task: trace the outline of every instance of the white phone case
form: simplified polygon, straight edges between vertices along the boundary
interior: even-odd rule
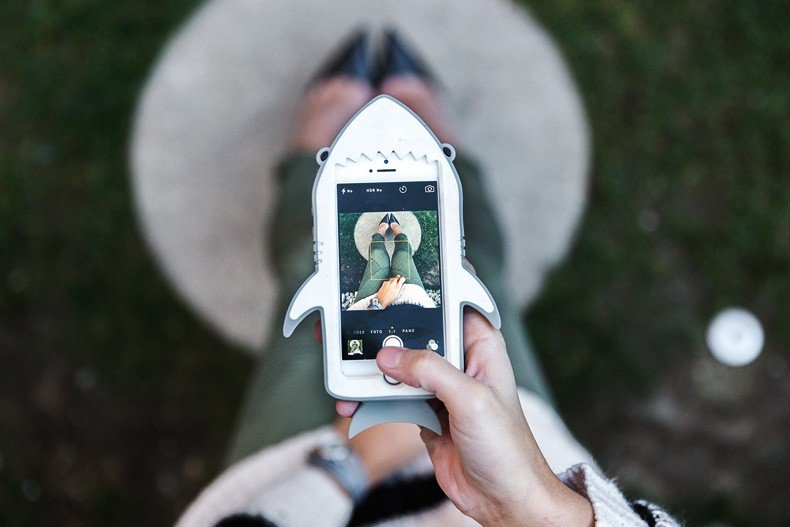
[[[495,302],[482,282],[465,267],[461,184],[452,163],[456,153],[452,146],[441,143],[419,117],[396,99],[383,95],[373,99],[357,112],[341,131],[331,146],[316,153],[319,167],[313,189],[314,251],[315,271],[296,292],[287,311],[283,328],[284,335],[288,337],[302,320],[313,311],[320,311],[322,319],[325,387],[328,393],[338,399],[377,402],[362,405],[352,420],[352,435],[379,422],[410,421],[436,430],[438,422],[429,406],[421,401],[408,401],[433,397],[429,392],[403,384],[392,386],[379,372],[368,375],[348,375],[343,372],[342,360],[337,193],[337,184],[346,182],[437,181],[442,279],[442,308],[444,312],[444,347],[446,360],[463,371],[464,366],[462,331],[463,306],[469,305],[484,314],[494,326],[499,328],[500,320]]]

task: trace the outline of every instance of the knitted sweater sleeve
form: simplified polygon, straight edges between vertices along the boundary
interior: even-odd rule
[[[592,503],[596,527],[611,527],[620,526],[679,527],[678,523],[667,513],[657,506],[642,500],[628,501],[613,481],[602,476],[587,463],[580,463],[558,475],[565,484],[586,498]]]

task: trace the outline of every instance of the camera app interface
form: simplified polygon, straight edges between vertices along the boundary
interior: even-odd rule
[[[341,184],[337,186],[339,242],[342,359],[347,360],[374,359],[379,349],[385,346],[399,346],[417,349],[430,349],[444,356],[438,203],[436,182],[417,182]]]

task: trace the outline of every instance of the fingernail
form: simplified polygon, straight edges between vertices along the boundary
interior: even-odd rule
[[[390,368],[396,368],[399,364],[401,358],[402,350],[397,348],[384,348],[377,354],[377,361],[383,366]]]

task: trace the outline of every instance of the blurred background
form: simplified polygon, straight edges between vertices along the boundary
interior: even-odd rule
[[[690,525],[789,525],[790,521],[790,25],[790,10],[784,2],[633,2],[566,0],[524,3],[561,48],[584,99],[594,143],[589,203],[569,256],[554,271],[525,317],[569,426],[632,496],[656,500]],[[0,484],[0,525],[169,524],[217,472],[253,360],[219,339],[186,310],[160,274],[139,233],[130,190],[127,149],[132,116],[140,90],[166,40],[200,3],[196,0],[116,2],[81,0],[55,2],[10,0],[0,3]],[[715,361],[705,346],[705,332],[712,318],[727,306],[741,306],[758,316],[766,332],[763,354],[752,364],[735,369]]]

